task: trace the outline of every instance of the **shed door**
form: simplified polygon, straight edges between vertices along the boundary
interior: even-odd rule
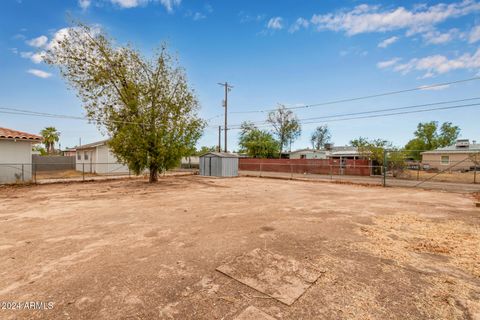
[[[207,176],[211,176],[211,157],[204,157],[204,175]]]

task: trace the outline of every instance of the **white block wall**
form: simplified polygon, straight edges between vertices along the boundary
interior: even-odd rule
[[[0,184],[20,182],[24,181],[27,182],[32,180],[32,141],[16,140],[10,140],[0,139]],[[22,166],[23,168],[23,175],[22,172]]]

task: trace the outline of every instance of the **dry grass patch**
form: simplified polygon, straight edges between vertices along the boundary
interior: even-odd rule
[[[424,275],[424,279],[430,284],[424,291],[415,293],[418,303],[416,307],[431,318],[454,319],[476,319],[480,317],[480,293],[478,285],[480,278],[480,229],[478,225],[471,225],[461,221],[453,220],[441,220],[429,219],[406,214],[400,215],[386,215],[373,217],[374,224],[360,227],[360,233],[369,237],[369,242],[361,242],[354,245],[379,257],[389,259],[402,268],[414,268]],[[433,264],[431,258],[439,262]]]

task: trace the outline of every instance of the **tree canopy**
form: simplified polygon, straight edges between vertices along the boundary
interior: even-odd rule
[[[420,123],[417,125],[417,129],[414,133],[414,138],[406,144],[405,149],[410,151],[409,153],[412,158],[419,160],[421,157],[421,151],[426,151],[448,146],[454,144],[460,133],[460,129],[458,126],[454,126],[451,122],[445,122],[439,128],[439,123],[435,121]]]
[[[274,130],[273,131],[277,138],[279,142],[279,149],[280,153],[291,143],[301,135],[301,126],[299,121],[295,114],[291,110],[287,109],[284,105],[279,105],[277,109],[269,113],[266,121],[273,126]]]
[[[53,154],[55,150],[54,147],[56,142],[58,142],[60,137],[60,134],[55,127],[46,127],[40,131],[40,134],[43,138],[43,142],[45,146],[47,155],[48,154]]]
[[[256,158],[272,158],[277,157],[279,148],[279,143],[275,139],[269,132],[259,129],[254,125],[250,122],[243,122],[241,126],[241,130],[239,140],[240,152],[247,153],[248,156]]]
[[[327,125],[323,125],[317,127],[312,134],[311,138],[312,148],[317,150],[321,149],[325,147],[325,144],[330,142],[331,136],[330,131]]]
[[[63,35],[48,51],[45,56],[45,61],[58,67],[62,75],[75,90],[82,101],[89,119],[111,137],[109,145],[115,155],[132,170],[138,174],[148,168],[150,175],[150,183],[158,180],[158,173],[176,166],[182,157],[188,155],[201,135],[205,123],[197,115],[199,105],[193,90],[189,87],[184,70],[179,65],[177,60],[169,54],[166,45],[162,45],[152,59],[146,59],[130,45],[119,47],[105,34],[101,30],[79,23],[65,30]]]
[[[381,172],[380,167],[387,166],[387,170],[393,170],[395,175],[405,167],[405,152],[400,150],[396,147],[390,141],[381,139],[375,139],[371,140],[363,137],[361,137],[350,141],[351,146],[357,147],[359,154],[372,160],[373,165],[377,166],[375,171],[378,175]]]

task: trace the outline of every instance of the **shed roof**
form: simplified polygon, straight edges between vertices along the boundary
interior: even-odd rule
[[[209,152],[200,156],[200,157],[204,157],[209,155],[222,158],[239,158],[239,156],[235,154],[231,153],[221,152]]]
[[[41,136],[24,132],[6,128],[0,127],[0,139],[14,139],[23,140],[38,141],[42,141],[43,139]]]
[[[96,142],[79,146],[76,147],[76,150],[89,149],[105,145],[110,139],[106,139],[104,140],[103,140]]]

